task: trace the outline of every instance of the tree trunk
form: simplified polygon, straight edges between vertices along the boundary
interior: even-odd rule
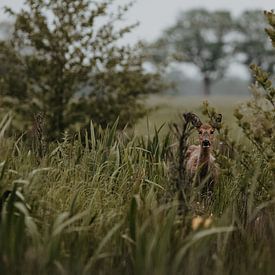
[[[208,97],[209,96],[210,96],[211,85],[211,81],[210,77],[206,76],[204,76],[203,83],[203,90],[204,96]]]
[[[63,95],[64,93],[63,88],[58,87],[54,92],[54,99],[52,99],[52,107],[51,114],[52,112],[51,120],[49,126],[49,136],[50,140],[59,140],[63,133],[65,128],[64,121],[64,107],[65,109]]]
[[[54,114],[56,122],[55,126],[56,136],[57,139],[62,135],[65,128],[64,125],[64,112],[63,95],[63,90],[59,91],[58,100],[57,99],[58,104],[56,107],[56,113]]]

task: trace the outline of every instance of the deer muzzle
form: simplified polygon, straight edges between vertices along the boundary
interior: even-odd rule
[[[210,147],[210,141],[207,139],[206,139],[202,141],[202,147],[206,148],[209,147]]]

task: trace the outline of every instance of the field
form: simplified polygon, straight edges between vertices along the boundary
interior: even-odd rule
[[[196,96],[169,96],[164,95],[162,96],[154,96],[150,97],[148,101],[148,105],[152,110],[147,117],[138,123],[135,129],[137,134],[148,134],[148,125],[149,127],[149,132],[153,130],[156,125],[157,128],[164,124],[165,124],[164,129],[168,129],[167,127],[170,122],[178,121],[180,116],[185,112],[191,111],[200,114],[201,112],[202,105],[204,101],[209,101],[210,105],[215,106],[218,112],[222,113],[227,124],[231,126],[235,127],[235,120],[233,114],[236,107],[243,102],[249,99],[249,97],[225,96],[213,96],[208,99],[202,97]]]
[[[274,274],[275,268],[274,258],[275,254],[274,189],[274,171],[255,144],[249,141],[242,128],[237,125],[233,116],[235,105],[247,98],[223,97],[210,99],[210,103],[224,116],[224,129],[229,125],[229,138],[223,129],[217,137],[225,140],[232,147],[226,153],[216,150],[217,158],[221,168],[221,173],[210,201],[201,198],[199,188],[190,183],[183,207],[180,197],[178,167],[178,143],[168,127],[168,122],[180,122],[178,115],[186,111],[193,111],[200,115],[202,102],[200,98],[167,97],[158,98],[154,97],[147,102],[151,107],[159,107],[136,126],[134,131],[116,131],[116,123],[105,130],[92,126],[85,136],[78,133],[74,135],[65,134],[62,142],[50,144],[43,157],[39,152],[42,143],[29,145],[25,137],[13,138],[5,135],[10,123],[8,116],[1,124],[0,135],[0,190],[2,195],[0,203],[1,211],[0,242],[1,253],[0,262],[0,274],[146,274],[150,275],[183,274],[218,274]],[[161,131],[157,130],[163,123],[167,123]]]

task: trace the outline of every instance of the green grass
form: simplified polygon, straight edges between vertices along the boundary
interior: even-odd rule
[[[275,247],[274,220],[274,174],[255,147],[243,140],[243,145],[249,154],[249,163],[244,165],[246,158],[241,151],[237,151],[233,157],[222,156],[218,160],[221,165],[221,175],[215,188],[213,200],[206,202],[202,200],[196,187],[190,186],[187,201],[189,208],[183,215],[179,208],[178,190],[176,186],[177,174],[177,142],[165,129],[153,132],[147,137],[146,120],[137,125],[137,134],[132,134],[127,131],[116,132],[116,123],[105,130],[96,129],[92,126],[86,137],[65,135],[63,142],[50,144],[49,151],[43,159],[39,160],[24,140],[0,135],[0,188],[1,194],[8,190],[9,195],[1,200],[2,207],[0,225],[0,274],[146,274],[150,275],[183,274],[215,274],[219,275],[240,274],[274,274],[275,267],[274,258]],[[161,99],[162,105],[158,111],[149,116],[150,127],[178,118],[176,113],[190,110],[199,112],[200,100],[165,97]],[[239,131],[236,124],[232,125],[233,118],[232,113],[237,100],[232,98],[232,104],[222,98],[212,102],[224,116],[225,124],[229,124],[234,131]],[[151,99],[152,107],[160,102],[156,99]],[[10,124],[7,120],[0,131]]]
[[[211,105],[216,107],[217,111],[223,114],[224,120],[229,125],[233,128],[235,127],[235,119],[233,115],[235,108],[241,103],[247,101],[249,97],[225,96],[213,96],[209,98],[186,96],[169,96],[165,95],[161,96],[153,96],[149,98],[147,104],[152,110],[147,117],[143,119],[136,125],[134,133],[144,135],[148,134],[148,127],[149,129],[149,133],[152,133],[155,126],[158,128],[165,123],[164,132],[170,129],[167,127],[170,122],[178,121],[180,116],[185,112],[190,111],[200,114],[203,101],[208,101]]]

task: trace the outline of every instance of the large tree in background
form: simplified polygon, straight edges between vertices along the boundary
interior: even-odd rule
[[[0,106],[2,115],[7,110],[13,110],[18,113],[20,113],[21,118],[26,115],[22,111],[27,108],[21,108],[27,104],[28,104],[27,95],[27,83],[24,64],[23,64],[19,54],[14,50],[11,40],[13,25],[11,22],[1,22],[0,25]],[[21,122],[17,121],[18,126]]]
[[[93,119],[99,123],[106,124],[120,115],[121,127],[128,122],[132,123],[145,113],[141,102],[147,94],[161,90],[157,76],[145,73],[143,69],[143,59],[138,48],[134,49],[118,45],[118,41],[133,29],[135,25],[117,28],[117,23],[121,24],[124,13],[128,11],[129,5],[118,7],[114,13],[113,1],[65,0],[26,0],[24,9],[17,13],[7,9],[16,19],[13,43],[16,50],[20,54],[25,70],[28,87],[27,91],[30,102],[28,106],[29,115],[39,110],[45,113],[48,119],[48,132],[51,138],[60,137],[63,131],[75,123],[86,124],[88,120]]]
[[[12,45],[7,41],[0,41],[0,91],[1,99],[6,101],[4,103],[12,102],[13,99],[24,100],[27,95],[27,86],[25,74],[25,69],[22,63],[20,58],[17,53],[12,47]]]
[[[266,27],[267,23],[264,16],[262,11],[258,10],[251,10],[243,12],[237,19],[236,22],[236,30],[239,35],[235,42],[235,52],[239,57],[240,62],[244,64],[248,68],[252,64],[256,64],[266,71],[270,73],[275,73],[275,58],[274,51],[269,40],[263,31]]]
[[[164,31],[161,38],[150,47],[153,62],[157,63],[174,61],[182,63],[189,63],[195,65],[198,69],[203,79],[204,89],[204,93],[207,97],[210,93],[211,84],[215,81],[221,79],[224,75],[228,67],[228,63],[231,52],[231,48],[227,41],[229,33],[232,31],[232,21],[230,13],[226,11],[222,11],[210,12],[203,9],[197,9],[181,13],[176,22],[173,26]]]

